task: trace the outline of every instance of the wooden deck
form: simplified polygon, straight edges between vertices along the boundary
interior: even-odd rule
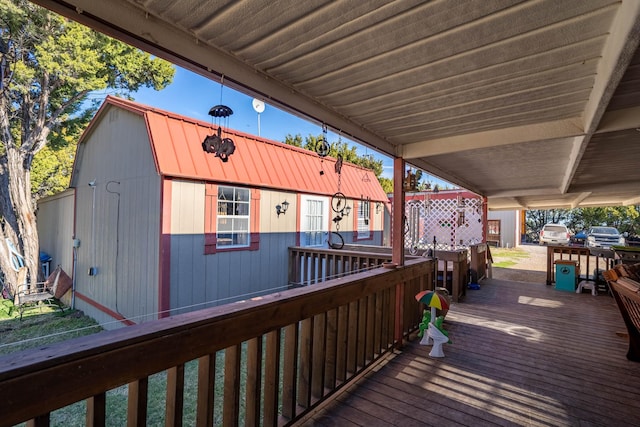
[[[547,285],[489,279],[482,282],[481,290],[468,291],[464,302],[452,305],[444,325],[453,343],[444,345],[445,358],[436,359],[428,357],[429,347],[419,345],[416,338],[369,370],[356,382],[298,424],[305,426],[491,426],[640,426],[640,364],[626,360],[627,339],[616,334],[627,330],[612,297],[602,294],[596,296],[559,291]]]

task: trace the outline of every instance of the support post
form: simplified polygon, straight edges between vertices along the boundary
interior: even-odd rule
[[[399,266],[404,265],[404,226],[405,208],[404,179],[405,161],[401,158],[394,158],[394,173],[393,177],[394,192],[392,212],[392,261]],[[399,282],[396,286],[395,317],[394,341],[397,347],[401,347],[403,343],[403,319],[404,284]]]

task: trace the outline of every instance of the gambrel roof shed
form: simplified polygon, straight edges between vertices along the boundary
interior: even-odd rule
[[[223,134],[233,139],[236,149],[227,162],[203,151],[201,144],[207,135],[212,135],[218,130],[216,125],[113,96],[108,96],[79,142],[86,140],[92,131],[93,126],[111,107],[115,106],[143,116],[146,124],[157,171],[162,176],[226,183],[234,183],[258,187],[321,195],[331,195],[337,192],[339,175],[334,170],[336,160],[329,157],[322,159],[314,152],[229,129],[223,129]],[[370,170],[345,162],[341,170],[340,190],[348,198],[358,199],[367,196],[373,201],[388,202],[387,197],[375,176]]]

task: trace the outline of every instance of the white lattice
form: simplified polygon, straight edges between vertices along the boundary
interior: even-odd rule
[[[407,201],[405,207],[405,212],[407,220],[405,230],[405,245],[412,253],[421,252],[434,247],[434,237],[437,249],[453,249],[467,247],[472,244],[483,242],[483,234],[482,199],[478,197],[467,197],[463,198],[459,195],[452,194],[452,198],[432,198],[427,195],[423,198],[417,198]]]

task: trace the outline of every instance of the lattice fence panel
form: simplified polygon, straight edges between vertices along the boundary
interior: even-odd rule
[[[459,198],[415,200],[408,201],[405,205],[406,222],[405,231],[405,247],[410,249],[410,253],[421,253],[434,247],[434,238],[437,249],[448,250],[467,247],[483,241],[483,211],[481,198]]]

